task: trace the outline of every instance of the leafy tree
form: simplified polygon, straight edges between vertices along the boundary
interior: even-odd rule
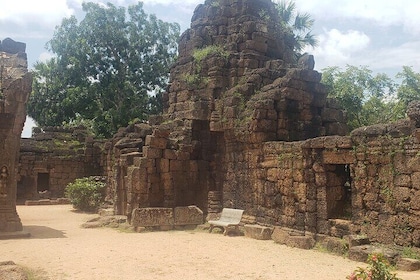
[[[397,78],[402,79],[401,85],[398,89],[397,94],[399,99],[403,104],[406,108],[411,101],[420,100],[420,74],[413,71],[412,67],[403,66],[403,71],[397,74]]]
[[[363,126],[380,123],[384,123],[402,118],[405,112],[398,101],[395,98],[395,83],[386,74],[378,74],[374,76],[371,71],[366,66],[358,67],[347,65],[343,72],[339,67],[329,67],[323,70],[323,75],[322,82],[327,86],[329,96],[337,99],[342,107],[347,112],[348,126],[352,129]]]
[[[290,28],[294,35],[295,45],[295,52],[301,53],[306,46],[316,47],[318,43],[316,36],[311,33],[311,29],[314,23],[314,21],[308,13],[300,13],[296,11],[296,6],[295,1],[283,0],[278,3],[275,3],[276,8],[280,18],[284,27]]]
[[[55,31],[53,38],[48,42],[47,48],[57,56],[46,63],[36,63],[33,93],[28,104],[28,113],[40,125],[59,125],[77,120],[93,120],[94,128],[97,134],[109,137],[120,127],[125,126],[133,119],[146,120],[150,113],[159,110],[159,93],[165,89],[168,80],[169,68],[176,58],[179,33],[180,28],[178,24],[167,23],[157,19],[155,15],[148,15],[144,12],[142,3],[130,6],[127,10],[123,7],[117,7],[109,3],[106,6],[94,3],[83,3],[85,18],[79,23],[75,17],[65,18]],[[156,97],[149,94],[155,93]]]

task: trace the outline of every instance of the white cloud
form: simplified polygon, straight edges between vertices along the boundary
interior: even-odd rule
[[[296,0],[298,10],[308,12],[315,19],[337,19],[344,20],[349,19],[353,20],[355,19],[372,20],[377,24],[383,26],[399,25],[404,26],[405,30],[413,34],[420,34],[420,17],[417,15],[420,10],[420,1],[416,0],[393,1],[373,0],[342,0],[338,1],[334,0],[320,0],[316,1],[312,0]]]
[[[146,4],[155,4],[176,5],[197,5],[201,3],[204,3],[204,1],[200,0],[181,0],[183,1],[177,0],[143,0],[142,2]]]
[[[51,53],[47,52],[43,52],[39,55],[38,60],[40,62],[45,62],[55,56]]]
[[[46,0],[31,1],[23,0],[15,0],[11,1],[6,1],[1,4],[0,15],[0,20],[5,20],[17,23],[17,24],[24,25],[29,22],[37,22],[41,25],[49,25],[57,23],[64,17],[70,16],[73,12],[67,5],[65,0],[56,0],[52,1]]]
[[[314,54],[319,63],[317,63],[317,69],[321,69],[327,66],[343,66],[347,64],[352,64],[353,56],[358,54],[364,50],[369,46],[370,39],[367,35],[360,31],[350,30],[344,33],[336,29],[329,30],[324,30],[324,33],[318,36],[319,41],[319,45],[314,51],[308,50],[307,51]]]
[[[420,72],[420,54],[418,50],[420,49],[420,41],[415,41],[402,44],[396,47],[391,47],[383,48],[378,50],[372,51],[364,56],[364,65],[370,65],[372,70],[389,69],[398,69],[399,72],[402,68],[402,66],[412,66],[414,71]]]

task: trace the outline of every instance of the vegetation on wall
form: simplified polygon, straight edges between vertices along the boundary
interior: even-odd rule
[[[92,123],[96,134],[109,137],[120,127],[126,126],[134,117],[145,121],[149,115],[160,110],[159,95],[167,86],[170,66],[177,57],[177,41],[180,29],[179,25],[165,22],[145,13],[141,2],[126,9],[109,3],[105,6],[94,3],[83,3],[83,9],[86,14],[83,20],[78,22],[75,16],[63,19],[61,25],[57,26],[53,37],[47,44],[48,50],[56,56],[45,62],[38,62],[35,66],[34,73],[33,92],[28,104],[28,113],[40,126],[55,126],[73,122]]]
[[[186,73],[182,75],[182,78],[190,89],[194,89],[206,86],[208,82],[208,77],[205,76],[204,73],[201,73],[203,66],[205,62],[205,59],[211,56],[216,56],[221,58],[225,61],[227,61],[229,56],[228,52],[224,50],[223,46],[217,45],[210,45],[203,48],[194,49],[192,53],[193,60],[194,64],[193,74],[188,74]]]
[[[301,13],[296,10],[296,5],[294,1],[287,0],[283,0],[279,2],[275,2],[275,6],[278,14],[280,18],[281,22],[283,28],[290,28],[293,34],[294,42],[294,50],[299,54],[303,51],[306,46],[316,47],[318,43],[316,36],[312,32],[312,28],[314,21],[309,13]]]

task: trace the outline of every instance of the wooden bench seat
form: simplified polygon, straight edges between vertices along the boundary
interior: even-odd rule
[[[227,235],[228,230],[233,227],[234,227],[237,232],[238,230],[238,226],[242,218],[242,213],[243,215],[244,210],[228,208],[223,208],[220,219],[218,220],[211,220],[207,222],[211,225],[210,226],[209,232],[211,233],[214,227],[218,227],[223,229],[224,230],[223,235]]]

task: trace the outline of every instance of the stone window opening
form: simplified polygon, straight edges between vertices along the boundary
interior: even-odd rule
[[[38,193],[43,192],[49,191],[50,189],[50,177],[49,173],[38,173],[37,178],[37,189]]]

